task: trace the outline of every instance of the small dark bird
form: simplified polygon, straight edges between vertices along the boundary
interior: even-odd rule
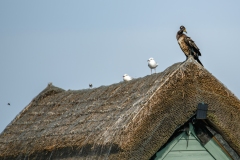
[[[89,84],[89,87],[92,88],[92,84]]]
[[[184,26],[180,26],[180,30],[177,33],[176,37],[179,45],[182,50],[186,56],[186,61],[188,58],[188,56],[192,55],[194,58],[196,60],[203,66],[201,62],[198,57],[199,56],[201,56],[201,54],[198,47],[197,46],[192,39],[184,34],[183,32],[187,33],[186,28]]]
[[[10,105],[10,103],[7,104]]]

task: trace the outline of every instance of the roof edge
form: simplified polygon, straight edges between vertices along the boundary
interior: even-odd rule
[[[43,90],[34,98],[33,99],[23,110],[19,112],[16,116],[5,128],[0,134],[0,135],[6,131],[4,130],[7,130],[9,126],[11,126],[14,122],[20,118],[23,113],[27,111],[29,107],[31,107],[34,102],[35,104],[37,100],[38,102],[38,100],[52,94],[54,94],[60,93],[66,90],[57,87],[53,85],[51,84],[53,83],[49,83],[45,89]]]

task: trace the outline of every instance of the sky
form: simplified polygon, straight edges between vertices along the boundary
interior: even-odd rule
[[[206,69],[210,72],[239,98],[240,94],[240,76],[239,72],[240,66],[240,53],[239,49],[240,43],[240,1],[236,0],[225,1],[221,0],[205,0],[199,1],[187,0],[175,1],[171,0],[167,1],[157,0],[148,1],[138,0],[94,0],[88,1],[70,0],[43,0],[39,1],[23,0],[0,0],[0,133],[16,116],[22,110],[51,82],[56,86],[64,89],[79,90],[88,88],[89,82],[95,87],[121,82],[123,74],[128,74],[134,78],[143,77],[151,73],[146,61],[152,56],[158,63],[157,72],[161,72],[176,62],[181,62],[186,59],[176,40],[176,33],[182,24],[186,27],[188,34],[195,42],[200,49],[202,55],[200,59]]]

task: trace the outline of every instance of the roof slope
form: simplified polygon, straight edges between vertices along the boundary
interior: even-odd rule
[[[23,159],[27,157],[33,159],[72,159],[77,158],[88,159],[149,159],[163,145],[164,145],[177,128],[183,124],[191,117],[195,114],[196,108],[198,103],[203,102],[209,104],[209,109],[213,111],[208,113],[208,120],[238,154],[240,154],[240,102],[227,88],[191,57],[185,63],[177,63],[168,68],[163,72],[141,78],[135,79],[129,82],[122,82],[108,86],[98,87],[100,88],[75,91],[65,91],[61,89],[50,85],[39,94],[7,127],[0,136],[0,159]]]

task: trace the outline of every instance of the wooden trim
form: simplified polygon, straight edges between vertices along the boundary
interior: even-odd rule
[[[233,158],[222,145],[216,138],[214,135],[212,139],[219,145],[219,146],[224,152],[226,154],[233,160],[235,160]]]

